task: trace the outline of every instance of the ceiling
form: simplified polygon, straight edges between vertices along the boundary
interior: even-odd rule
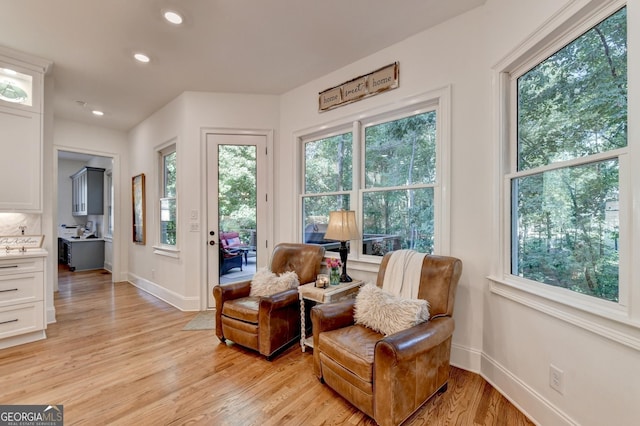
[[[123,130],[130,129],[184,91],[205,91],[278,95],[342,67],[480,5],[487,0],[404,0],[396,2],[376,0],[62,0],[0,0],[0,44],[53,61],[52,73],[55,85],[54,112],[57,117]],[[163,21],[161,11],[168,8],[181,12],[186,20],[180,27]],[[152,60],[147,64],[136,63],[131,55],[138,51],[145,52]],[[104,117],[95,117],[90,113],[93,108],[105,111]]]

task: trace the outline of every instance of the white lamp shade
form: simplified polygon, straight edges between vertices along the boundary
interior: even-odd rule
[[[331,211],[330,213],[328,226],[324,238],[329,240],[346,241],[359,239],[360,235],[357,227],[356,220],[355,211],[348,211],[342,210],[340,211]]]

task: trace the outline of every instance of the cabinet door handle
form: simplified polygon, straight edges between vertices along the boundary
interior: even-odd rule
[[[16,268],[19,266],[17,265],[2,265],[4,266],[0,266],[0,269],[3,269]]]
[[[9,320],[1,322],[0,321],[0,325],[5,324],[16,322],[18,322],[18,319],[12,319],[14,320]]]
[[[16,288],[12,288],[14,289],[10,289],[0,290],[0,293],[9,292],[18,291],[18,289]]]

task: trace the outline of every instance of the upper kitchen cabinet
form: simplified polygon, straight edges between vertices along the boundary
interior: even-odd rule
[[[103,215],[104,211],[103,203],[104,199],[104,174],[105,168],[85,167],[71,176],[72,184],[72,216]]]
[[[0,211],[42,212],[43,186],[43,99],[44,75],[50,66],[51,62],[0,46],[0,152],[0,182],[4,182],[0,187]]]

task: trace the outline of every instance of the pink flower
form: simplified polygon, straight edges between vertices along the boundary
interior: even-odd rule
[[[341,267],[342,265],[340,260],[335,258],[327,258],[325,259],[327,267],[331,269]]]

